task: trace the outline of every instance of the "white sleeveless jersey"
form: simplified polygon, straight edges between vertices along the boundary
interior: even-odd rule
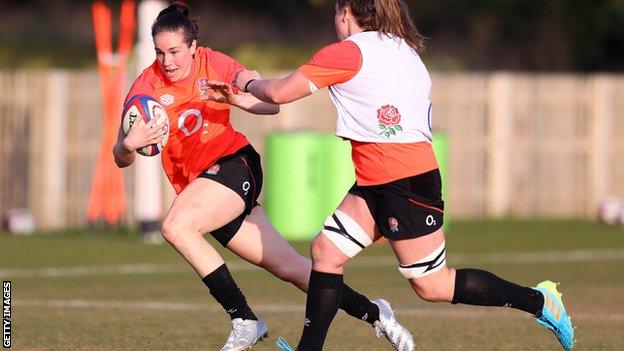
[[[362,60],[360,69],[351,79],[346,82],[329,86],[330,95],[338,111],[336,136],[364,142],[389,143],[400,143],[431,142],[431,104],[429,98],[431,87],[431,81],[427,70],[417,53],[402,39],[392,35],[381,35],[375,31],[368,31],[353,35],[346,39],[355,43],[361,52]]]

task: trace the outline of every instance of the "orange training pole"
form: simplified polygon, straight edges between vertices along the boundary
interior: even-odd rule
[[[97,1],[93,4],[92,11],[98,59],[98,65],[102,98],[103,122],[103,132],[102,141],[92,183],[92,188],[87,215],[89,222],[94,222],[104,219],[108,225],[118,224],[125,210],[125,198],[122,171],[115,166],[112,153],[112,149],[117,137],[117,128],[122,105],[122,92],[125,80],[128,57],[131,50],[135,26],[135,5],[133,0],[124,0],[122,4],[120,27],[120,36],[118,54],[112,52],[111,10],[101,1]]]

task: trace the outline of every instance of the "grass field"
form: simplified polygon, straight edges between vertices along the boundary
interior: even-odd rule
[[[131,234],[104,235],[73,232],[25,237],[0,236],[0,278],[13,282],[13,350],[219,350],[229,331],[229,322],[201,282],[169,245],[148,246]],[[522,284],[532,285],[544,279],[560,281],[565,303],[578,329],[576,350],[624,350],[624,230],[587,222],[454,222],[447,239],[449,265],[483,268]],[[501,308],[482,308],[427,303],[418,299],[398,273],[392,254],[385,244],[368,249],[350,263],[345,274],[346,282],[371,298],[384,297],[392,303],[398,317],[414,334],[419,350],[560,350],[554,337],[539,326],[526,314]],[[269,326],[270,338],[257,345],[253,350],[276,350],[275,339],[281,335],[294,344],[298,339],[302,325],[305,296],[293,287],[237,259],[228,253],[224,253],[231,270],[251,304]],[[369,325],[340,313],[333,323],[324,350],[392,350],[385,340],[375,338]],[[295,243],[298,250],[307,254],[308,243]]]

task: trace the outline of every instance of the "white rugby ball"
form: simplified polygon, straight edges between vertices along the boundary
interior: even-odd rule
[[[162,105],[149,95],[135,95],[128,100],[124,107],[122,117],[122,131],[126,136],[130,128],[137,118],[143,118],[144,122],[146,123],[153,119],[156,119],[156,128],[162,128],[166,131],[164,137],[161,142],[153,144],[137,149],[138,153],[145,156],[153,156],[159,154],[163,149],[168,141],[169,133],[169,120],[166,112]]]
[[[610,196],[606,197],[599,201],[597,208],[597,216],[600,221],[606,224],[615,224],[619,221],[622,214],[623,206],[621,199],[614,197]]]

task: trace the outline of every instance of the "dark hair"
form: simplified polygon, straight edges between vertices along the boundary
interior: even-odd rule
[[[417,52],[421,53],[425,51],[425,37],[420,34],[416,28],[411,18],[407,4],[404,0],[336,0],[337,6],[341,9],[348,5],[357,21],[359,26],[366,30],[372,30],[377,31],[383,34],[392,34],[402,38]]]
[[[189,18],[189,9],[184,3],[174,3],[160,12],[157,17],[151,28],[151,34],[153,38],[158,34],[165,31],[174,32],[182,28],[184,32],[184,38],[183,40],[186,45],[190,47],[193,41],[198,39],[198,26],[195,20]]]

